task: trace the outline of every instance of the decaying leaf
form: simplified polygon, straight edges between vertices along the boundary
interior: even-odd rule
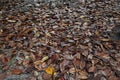
[[[34,74],[29,76],[30,80],[38,79],[39,80],[98,80],[119,80],[120,70],[120,42],[119,44],[120,36],[120,21],[119,0],[24,0],[30,2],[22,2],[23,0],[0,0],[0,80],[4,77],[9,75],[5,75],[6,72],[10,75],[14,74],[18,75],[23,73],[22,72],[29,74]],[[2,5],[1,1],[5,2]],[[57,75],[54,74],[57,73]]]

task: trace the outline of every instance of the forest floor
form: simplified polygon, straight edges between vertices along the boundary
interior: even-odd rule
[[[0,6],[0,80],[120,80],[120,41],[112,39],[113,37],[109,36],[112,34],[112,28],[116,26],[116,25],[120,23],[120,0],[88,0],[86,3],[78,1],[66,2],[61,4],[56,2],[44,3],[46,2],[26,3],[11,3]]]

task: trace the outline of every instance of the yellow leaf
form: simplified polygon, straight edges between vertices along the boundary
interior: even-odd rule
[[[82,18],[81,19],[85,17],[85,16],[82,15],[78,18]]]
[[[41,62],[43,62],[47,60],[48,58],[48,56],[46,56],[42,58]]]
[[[54,72],[53,68],[54,67],[50,66],[46,68],[45,71],[47,74],[51,74],[51,76]]]

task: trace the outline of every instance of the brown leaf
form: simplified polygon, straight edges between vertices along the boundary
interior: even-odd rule
[[[8,76],[6,73],[0,73],[0,80],[4,80],[4,78]]]
[[[43,68],[45,68],[47,66],[45,62],[44,63],[38,64],[34,64],[34,67],[39,70],[43,70]]]
[[[72,75],[73,74],[76,72],[75,68],[70,68],[69,71]]]
[[[79,79],[87,79],[88,78],[88,74],[84,71],[79,71],[79,75],[76,77]]]
[[[16,74],[17,75],[23,72],[22,71],[21,69],[13,69],[9,71],[11,74]]]
[[[60,62],[60,69],[62,73],[65,69],[65,65],[66,67],[69,63],[69,61],[67,60],[63,60],[61,64]]]
[[[96,52],[96,55],[100,57],[105,59],[109,59],[110,58],[109,54],[102,52]]]
[[[88,50],[84,50],[82,53],[82,55],[87,57],[88,55]]]
[[[4,65],[7,61],[6,58],[2,57],[1,58],[1,61]]]
[[[30,53],[30,59],[32,59],[32,61],[35,61],[36,59],[35,55],[32,53]]]
[[[80,48],[84,50],[84,49],[88,49],[88,46],[83,45],[79,45],[80,47]]]
[[[20,16],[20,20],[23,21],[24,21],[28,18],[24,15],[22,16]]]
[[[34,62],[34,65],[37,65],[42,64],[41,60],[38,60]]]
[[[51,56],[51,60],[52,62],[58,59],[58,55],[56,54],[55,54]]]
[[[52,80],[52,75],[45,73],[42,75],[43,79],[44,80]]]
[[[95,71],[95,67],[93,66],[91,66],[88,70],[88,72],[94,72]]]
[[[28,60],[23,60],[23,65],[26,66],[28,65],[30,61]]]
[[[22,34],[28,34],[28,32],[32,31],[36,28],[30,27],[32,28],[28,28],[23,31]]]
[[[34,65],[35,68],[39,70],[42,70],[42,66],[40,65]]]
[[[86,64],[84,60],[81,60],[80,63],[80,69],[85,69],[83,68],[87,65]]]
[[[80,63],[79,59],[74,58],[73,60],[73,64],[76,66],[80,66]]]
[[[109,76],[108,80],[119,80],[119,78],[115,76],[111,75],[112,76]]]
[[[103,45],[101,43],[100,46],[103,51],[105,51],[105,49]]]
[[[6,70],[10,67],[6,65],[6,66],[3,67],[2,70]]]

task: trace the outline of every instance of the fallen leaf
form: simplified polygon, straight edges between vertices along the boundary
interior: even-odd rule
[[[79,71],[79,75],[76,77],[81,80],[82,79],[87,79],[88,78],[88,74],[84,71]]]
[[[41,61],[42,62],[46,61],[49,57],[48,56],[44,56]]]
[[[34,54],[32,53],[30,53],[30,57],[29,55],[30,59],[32,59],[32,61],[35,61],[36,58]]]
[[[96,52],[96,55],[100,57],[100,58],[109,59],[110,59],[110,58],[109,54],[107,54],[103,52]]]
[[[100,35],[99,31],[96,30],[95,33],[96,36],[99,36]]]
[[[3,67],[2,70],[6,70],[10,67],[6,65],[6,66]]]
[[[79,47],[80,45],[80,48],[84,50],[84,49],[88,49],[88,46],[82,45],[80,43]]]
[[[65,70],[65,65],[66,67],[69,63],[69,61],[68,60],[64,60],[61,64],[60,62],[60,68],[61,72]]]
[[[75,54],[75,57],[78,59],[82,58],[81,57],[81,55],[82,54],[79,53]]]
[[[107,42],[111,40],[109,39],[104,38],[100,40],[103,40],[101,41]]]
[[[79,59],[74,58],[73,60],[73,64],[76,66],[80,66],[80,63]]]
[[[85,61],[83,60],[81,60],[80,63],[80,69],[84,69],[86,65]]]
[[[51,64],[49,67],[45,68],[45,72],[48,74],[51,74],[51,76],[54,72],[54,70]]]
[[[91,66],[88,70],[88,72],[94,72],[95,71],[95,67],[93,66]]]
[[[16,22],[16,20],[7,20],[7,21],[13,23],[11,22]]]
[[[74,57],[71,55],[64,55],[64,58],[68,60],[73,60]]]
[[[11,75],[12,74],[17,74],[15,75],[22,73],[22,70],[20,69],[14,69],[10,70]]]
[[[82,15],[78,18],[82,18],[81,19],[85,17],[85,16]]]
[[[24,15],[22,16],[20,16],[20,20],[23,21],[24,21],[28,18]]]
[[[42,77],[43,79],[41,80],[51,80],[52,76],[52,75],[44,73],[43,73]]]
[[[0,73],[0,80],[4,80],[4,78],[8,76],[6,73]]]
[[[28,60],[23,60],[23,65],[26,66],[28,65],[30,61]]]
[[[43,70],[43,68],[45,68],[47,66],[45,62],[44,63],[36,64],[34,64],[34,67],[39,70]]]
[[[57,60],[58,58],[58,54],[55,54],[51,56],[51,60],[52,62]]]
[[[38,65],[42,63],[41,60],[38,60],[34,62],[34,65]]]
[[[75,68],[70,68],[69,71],[72,75],[73,74],[76,72]]]

